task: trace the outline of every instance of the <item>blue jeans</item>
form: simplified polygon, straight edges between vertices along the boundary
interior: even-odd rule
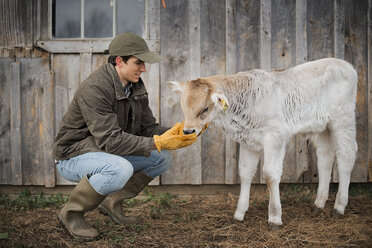
[[[60,174],[67,180],[74,182],[78,182],[85,176],[87,176],[91,185],[95,190],[98,193],[102,195],[109,195],[122,189],[134,172],[141,171],[150,177],[154,178],[167,170],[171,163],[172,157],[169,151],[163,151],[160,153],[156,150],[151,152],[150,157],[136,156],[120,156],[102,152],[95,152],[87,153],[68,159],[59,161],[57,168]]]

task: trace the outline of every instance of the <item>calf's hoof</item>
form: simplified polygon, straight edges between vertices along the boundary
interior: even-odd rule
[[[338,210],[334,209],[332,213],[332,217],[335,218],[340,218],[344,216],[344,213],[340,213]]]
[[[272,224],[274,223],[269,223],[269,230],[271,231],[275,231],[273,232],[280,230],[282,227],[282,225]]]
[[[234,217],[235,220],[242,221],[244,220],[244,213],[239,213],[235,212]]]
[[[323,211],[324,210],[323,208],[319,208],[314,205],[313,206],[311,210],[312,217],[316,217],[320,215]]]

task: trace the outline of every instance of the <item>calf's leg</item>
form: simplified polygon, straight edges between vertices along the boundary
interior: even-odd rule
[[[264,145],[264,163],[263,172],[266,183],[269,190],[270,195],[269,206],[269,218],[268,223],[273,227],[282,225],[282,207],[280,202],[280,198],[279,185],[283,170],[283,162],[285,155],[285,149],[286,143],[279,137],[266,137]]]
[[[285,155],[285,149],[286,143],[281,138],[275,137],[266,137],[264,145],[264,165],[263,170],[264,178],[268,187],[270,196],[269,203],[269,207],[268,214],[269,216],[268,221],[271,226],[278,226],[282,225],[282,221],[281,216],[282,214],[280,198],[279,186],[283,168],[283,162]]]
[[[351,174],[355,161],[356,154],[357,148],[356,138],[356,133],[354,121],[350,119],[349,121],[345,120],[333,124],[334,140],[336,151],[336,156],[338,165],[339,179],[339,184],[338,191],[335,202],[334,209],[337,213],[343,215],[348,201],[348,193],[350,181]]]
[[[240,179],[241,180],[240,193],[238,204],[234,216],[235,220],[243,221],[245,213],[248,209],[249,205],[250,190],[252,179],[256,172],[260,154],[261,153],[249,150],[245,145],[241,144],[240,148],[239,171]]]
[[[319,177],[319,181],[316,200],[315,199],[314,205],[319,209],[323,209],[328,198],[329,194],[329,188],[331,177],[332,168],[334,160],[335,152],[334,146],[328,129],[323,132],[314,136],[313,141],[316,147],[316,151],[318,162],[317,164],[318,168]]]

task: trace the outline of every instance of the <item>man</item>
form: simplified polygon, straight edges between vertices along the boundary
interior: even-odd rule
[[[154,178],[167,170],[171,162],[171,155],[167,150],[176,149],[190,145],[198,139],[195,134],[183,135],[183,124],[177,123],[170,129],[158,125],[149,107],[147,93],[140,75],[146,71],[145,63],[152,63],[159,62],[161,57],[150,51],[145,41],[138,35],[131,33],[124,33],[114,38],[109,47],[109,63],[100,67],[80,84],[68,109],[61,122],[57,136],[54,143],[54,152],[59,173],[68,181],[79,182],[72,192],[68,201],[58,215],[60,221],[73,236],[90,240],[98,237],[99,232],[84,220],[84,213],[97,207],[119,224],[133,223],[139,220],[134,217],[125,216],[122,207],[123,200],[134,197]]]

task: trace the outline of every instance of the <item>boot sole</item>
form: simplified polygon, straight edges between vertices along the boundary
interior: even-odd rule
[[[128,221],[124,222],[124,223],[119,221],[112,215],[110,211],[103,207],[103,206],[100,205],[96,208],[98,208],[101,214],[109,216],[114,222],[120,225],[125,225],[136,224],[140,224],[145,221],[136,220],[138,221]]]
[[[90,237],[79,236],[73,233],[68,227],[65,223],[63,219],[60,215],[61,214],[58,214],[58,218],[60,222],[64,227],[71,235],[72,236],[77,239],[83,239],[85,241],[92,241],[98,239],[99,236],[90,238]]]
[[[126,223],[122,223],[117,220],[112,214],[111,216],[111,212],[107,210],[107,209],[100,205],[96,208],[98,208],[101,214],[109,216],[112,220],[118,224],[122,225]]]

